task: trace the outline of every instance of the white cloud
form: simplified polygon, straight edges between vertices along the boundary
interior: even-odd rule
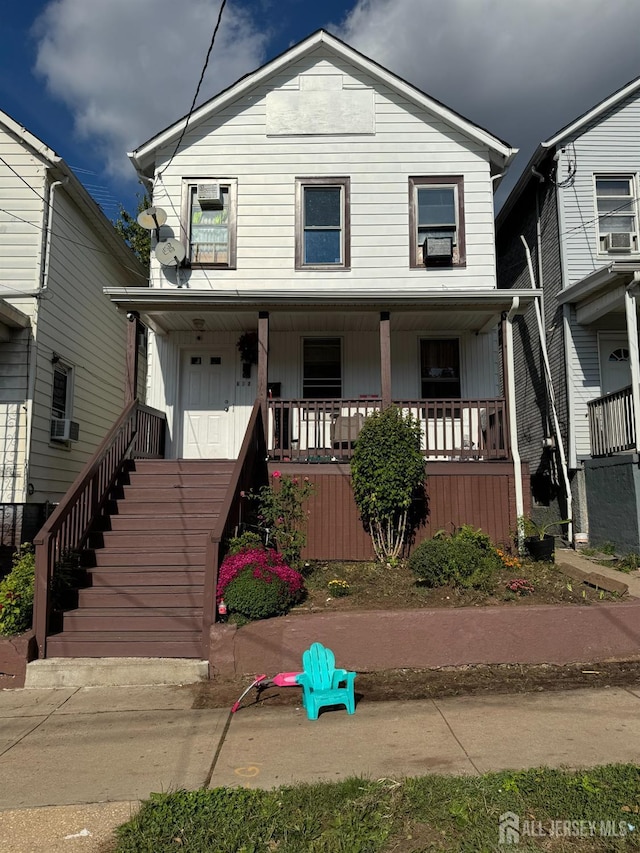
[[[607,3],[597,0],[431,0],[359,0],[338,31],[339,36],[365,54],[523,151],[518,161],[522,166],[534,146],[640,73],[638,37],[640,30],[640,3],[636,0],[617,0]]]
[[[131,178],[134,173],[125,153],[188,112],[197,84],[220,6],[208,0],[145,0],[56,0],[49,4],[36,23],[34,31],[38,40],[36,71],[45,77],[48,90],[70,108],[75,118],[77,133],[90,144],[97,146],[106,161],[108,172],[113,176]],[[247,15],[227,3],[201,91],[200,101],[206,100],[264,61],[266,34],[256,29]]]

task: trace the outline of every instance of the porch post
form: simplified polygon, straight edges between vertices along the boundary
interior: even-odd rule
[[[390,335],[390,312],[380,312],[380,345],[381,367],[381,388],[382,408],[385,409],[389,407],[392,401],[391,394],[391,358]]]
[[[125,389],[125,406],[137,398],[138,372],[139,356],[137,343],[138,333],[138,318],[134,314],[129,320],[127,327],[126,362]]]
[[[515,396],[515,380],[513,334],[513,319],[519,307],[519,297],[513,297],[511,309],[503,315],[502,332],[503,368],[505,372],[506,383],[504,389],[510,444],[514,470],[516,521],[524,516],[524,500],[521,459],[519,453]],[[517,521],[519,547],[523,546],[523,532],[521,524]]]
[[[267,404],[268,382],[268,363],[269,341],[269,313],[265,311],[260,311],[258,317],[258,379],[257,396],[261,404],[263,423],[263,427],[265,431],[265,436],[267,433]]]
[[[635,272],[633,283],[625,290],[625,307],[631,375],[634,430],[635,452],[638,452],[640,445],[640,355],[636,298],[640,281],[640,276]]]

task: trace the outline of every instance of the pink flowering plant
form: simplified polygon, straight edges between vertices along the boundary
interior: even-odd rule
[[[264,486],[256,493],[249,496],[258,502],[258,521],[265,531],[267,542],[274,543],[287,564],[295,566],[300,564],[301,551],[306,543],[306,524],[308,516],[306,502],[315,492],[315,487],[308,477],[289,476],[276,470],[272,475],[270,484]]]
[[[507,590],[518,595],[527,595],[533,593],[535,589],[532,583],[527,578],[513,578],[506,585]]]
[[[258,548],[228,555],[224,560],[219,571],[217,591],[217,601],[224,599],[230,611],[239,613],[247,618],[266,618],[284,613],[303,598],[305,591],[304,581],[301,574],[286,564],[283,556],[272,549]]]

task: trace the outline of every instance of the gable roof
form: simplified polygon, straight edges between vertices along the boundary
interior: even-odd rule
[[[187,126],[194,127],[269,77],[313,52],[318,46],[323,45],[345,60],[396,91],[420,107],[436,115],[448,124],[488,148],[493,161],[501,168],[505,168],[517,153],[510,145],[418,89],[324,30],[319,30],[256,70],[246,75],[198,108],[190,115],[185,116],[143,144],[128,155],[138,172],[145,174],[153,167],[155,152],[161,147],[177,139]]]
[[[54,179],[64,181],[65,189],[93,228],[104,241],[106,247],[114,256],[117,261],[147,283],[148,274],[146,269],[118,234],[102,210],[77,177],[69,165],[52,149],[6,113],[0,110],[0,130],[4,130],[18,142],[29,149],[51,172]]]
[[[542,163],[546,156],[570,137],[579,133],[591,123],[599,119],[627,98],[640,90],[640,76],[623,86],[556,132],[553,136],[538,145],[503,205],[496,219],[497,228],[501,226],[506,216],[532,177],[532,170]]]

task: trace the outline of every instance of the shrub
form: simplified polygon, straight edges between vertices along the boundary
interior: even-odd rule
[[[227,556],[220,567],[217,595],[218,602],[224,597],[228,610],[248,619],[268,618],[286,613],[293,604],[301,600],[305,592],[304,581],[300,573],[286,564],[283,556],[272,549],[262,547],[258,549],[246,550]]]
[[[468,526],[464,526],[450,537],[438,533],[433,539],[423,541],[414,551],[409,560],[409,567],[429,588],[447,585],[458,587],[480,589],[488,591],[493,587],[495,575],[502,565],[501,558],[487,535]]]
[[[257,533],[250,531],[246,531],[241,534],[230,539],[228,543],[228,554],[233,555],[246,551],[257,550],[264,550],[264,544],[261,536]]]
[[[306,534],[305,527],[307,515],[304,505],[310,496],[314,494],[315,487],[308,477],[301,478],[283,475],[278,471],[273,471],[271,482],[260,489],[256,494],[250,493],[250,497],[258,502],[258,519],[264,527],[269,541],[274,543],[288,565],[299,565],[301,551],[306,543]]]
[[[21,633],[31,628],[32,620],[34,591],[35,557],[33,546],[24,543],[14,556],[11,571],[0,583],[0,635],[12,635]]]
[[[355,446],[351,469],[355,500],[364,524],[371,536],[376,557],[382,562],[398,560],[409,533],[409,514],[413,501],[425,481],[425,462],[420,450],[421,428],[418,420],[404,414],[397,408],[392,406],[381,412],[375,412],[366,419]]]
[[[224,595],[227,606],[231,612],[238,613],[249,619],[263,619],[285,614],[293,604],[293,597],[286,581],[269,568],[247,566],[236,575],[226,587]]]

